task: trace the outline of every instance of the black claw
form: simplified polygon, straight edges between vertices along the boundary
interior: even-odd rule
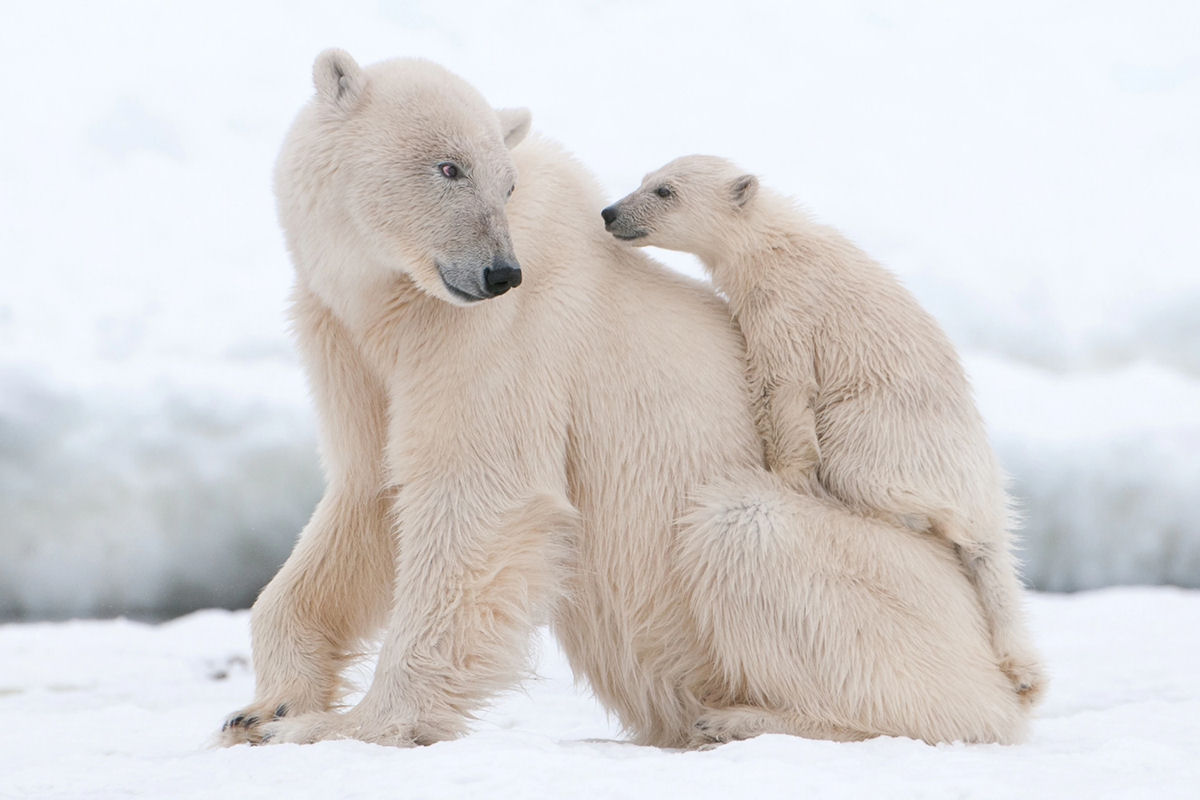
[[[286,702],[285,704],[281,704],[275,709],[274,715],[276,719],[286,716],[288,709]]]
[[[263,733],[260,740],[259,744],[264,744],[268,742],[273,738],[274,734],[267,732],[269,733]]]
[[[228,719],[223,723],[221,731],[226,731],[229,727],[230,726],[230,722]]]
[[[241,726],[245,720],[245,716],[239,714],[231,720],[229,724],[234,727]]]
[[[245,719],[244,723],[245,727],[249,728],[253,726],[259,722],[259,718],[256,716],[250,716]]]

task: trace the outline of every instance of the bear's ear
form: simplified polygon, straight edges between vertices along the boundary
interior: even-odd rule
[[[313,68],[313,80],[318,95],[325,103],[343,112],[348,112],[354,108],[360,97],[365,84],[365,77],[362,70],[349,53],[336,47],[324,51],[318,55]]]
[[[500,122],[503,139],[507,148],[512,149],[524,139],[530,130],[531,122],[531,114],[528,108],[518,108],[514,109],[498,109],[497,112]]]
[[[753,175],[748,174],[737,177],[730,185],[730,194],[732,201],[736,207],[741,208],[747,205],[753,198],[756,194],[758,189],[758,179]]]

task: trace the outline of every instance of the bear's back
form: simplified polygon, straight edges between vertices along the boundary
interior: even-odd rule
[[[516,198],[509,215],[517,254],[529,277],[518,291],[538,295],[529,302],[547,305],[539,314],[557,320],[557,326],[542,335],[557,338],[566,350],[560,366],[567,371],[572,401],[572,471],[594,474],[579,483],[592,487],[603,485],[617,492],[646,493],[682,503],[683,495],[710,479],[740,468],[762,465],[762,447],[753,422],[744,371],[744,343],[724,304],[709,287],[672,271],[608,236],[599,220],[603,197],[589,174],[553,144],[535,139],[515,149],[519,193],[524,187],[531,199]],[[677,502],[670,502],[666,513],[678,513]]]

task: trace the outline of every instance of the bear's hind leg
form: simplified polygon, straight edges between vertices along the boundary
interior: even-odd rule
[[[724,684],[712,694],[735,699],[732,712],[715,707],[718,716],[701,720],[717,740],[774,731],[835,738],[883,735],[908,736],[930,742],[1014,742],[1022,737],[1028,713],[995,661],[975,592],[949,548],[931,537],[848,512],[836,503],[791,492],[773,474],[753,470],[703,490],[690,514],[682,520],[677,539],[677,566],[691,612]]]
[[[733,706],[724,708],[707,710],[696,722],[691,731],[690,747],[701,749],[771,733],[792,735],[804,738],[829,740],[842,742],[867,740],[873,735],[838,726],[829,722],[810,718],[800,713],[775,711],[753,706]]]

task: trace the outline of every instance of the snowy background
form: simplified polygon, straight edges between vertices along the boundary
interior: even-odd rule
[[[682,153],[711,152],[732,157],[843,230],[900,275],[961,346],[989,427],[1025,512],[1027,578],[1037,589],[1070,590],[1125,583],[1200,585],[1200,28],[1200,5],[1190,2],[942,4],[880,2],[698,5],[694,2],[481,3],[386,0],[374,3],[4,3],[0,58],[5,81],[0,164],[0,619],[127,615],[167,616],[207,606],[243,607],[281,562],[320,493],[312,412],[282,315],[292,274],[274,215],[269,174],[285,129],[311,92],[310,65],[319,49],[338,44],[366,63],[398,55],[429,56],[463,75],[497,105],[529,105],[538,130],[568,145],[616,197],[635,187],[643,173]],[[663,254],[673,266],[696,273],[690,258]]]

